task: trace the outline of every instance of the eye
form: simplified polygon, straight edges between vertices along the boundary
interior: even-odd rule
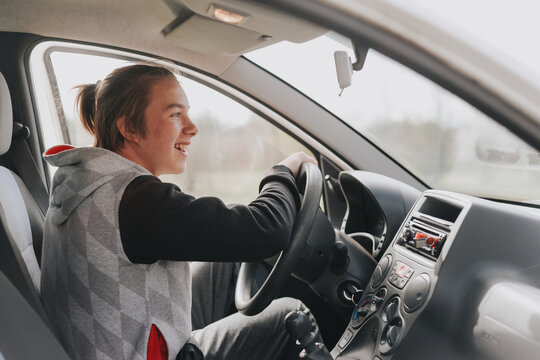
[[[176,112],[172,114],[171,113],[171,117],[179,117],[177,118],[181,117],[181,113],[180,112]]]

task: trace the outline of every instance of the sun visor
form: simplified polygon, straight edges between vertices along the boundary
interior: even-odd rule
[[[246,51],[254,49],[274,43],[271,37],[233,25],[224,23],[194,14],[166,35],[166,39],[182,45],[184,48],[206,54],[218,54],[222,53],[231,54],[241,54]]]
[[[307,41],[326,33],[327,29],[322,28],[300,19],[279,13],[260,4],[241,1],[176,0],[162,0],[177,18],[161,30],[165,39],[190,50],[206,54],[228,54],[239,55],[284,40],[299,43]],[[228,23],[216,16],[216,10],[233,16],[237,16],[241,19],[233,23]]]

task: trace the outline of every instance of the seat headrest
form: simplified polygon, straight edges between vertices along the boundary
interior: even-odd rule
[[[12,136],[13,116],[11,100],[9,89],[6,81],[3,75],[0,72],[0,155],[2,155],[8,151],[10,147],[11,143]]]

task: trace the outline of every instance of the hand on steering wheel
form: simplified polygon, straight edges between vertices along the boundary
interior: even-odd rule
[[[251,297],[251,291],[258,263],[242,263],[238,277],[235,292],[235,303],[237,308],[242,314],[250,316],[259,313],[267,307],[278,294],[281,288],[291,273],[303,249],[318,210],[322,189],[322,176],[319,169],[312,162],[305,162],[301,164],[297,180],[298,187],[303,194],[302,203],[294,224],[288,247],[281,252],[278,258],[266,280],[253,297]]]

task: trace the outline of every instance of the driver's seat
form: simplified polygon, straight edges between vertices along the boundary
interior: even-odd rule
[[[4,166],[0,166],[0,322],[2,323],[0,331],[0,358],[18,359],[37,358],[65,359],[69,358],[55,336],[39,296],[40,280],[40,268],[34,251],[32,229],[29,214],[35,223],[34,230],[43,227],[43,213],[19,176]],[[5,155],[11,147],[13,120],[12,104],[9,88],[4,76],[0,73],[0,155],[4,164],[8,162]]]

